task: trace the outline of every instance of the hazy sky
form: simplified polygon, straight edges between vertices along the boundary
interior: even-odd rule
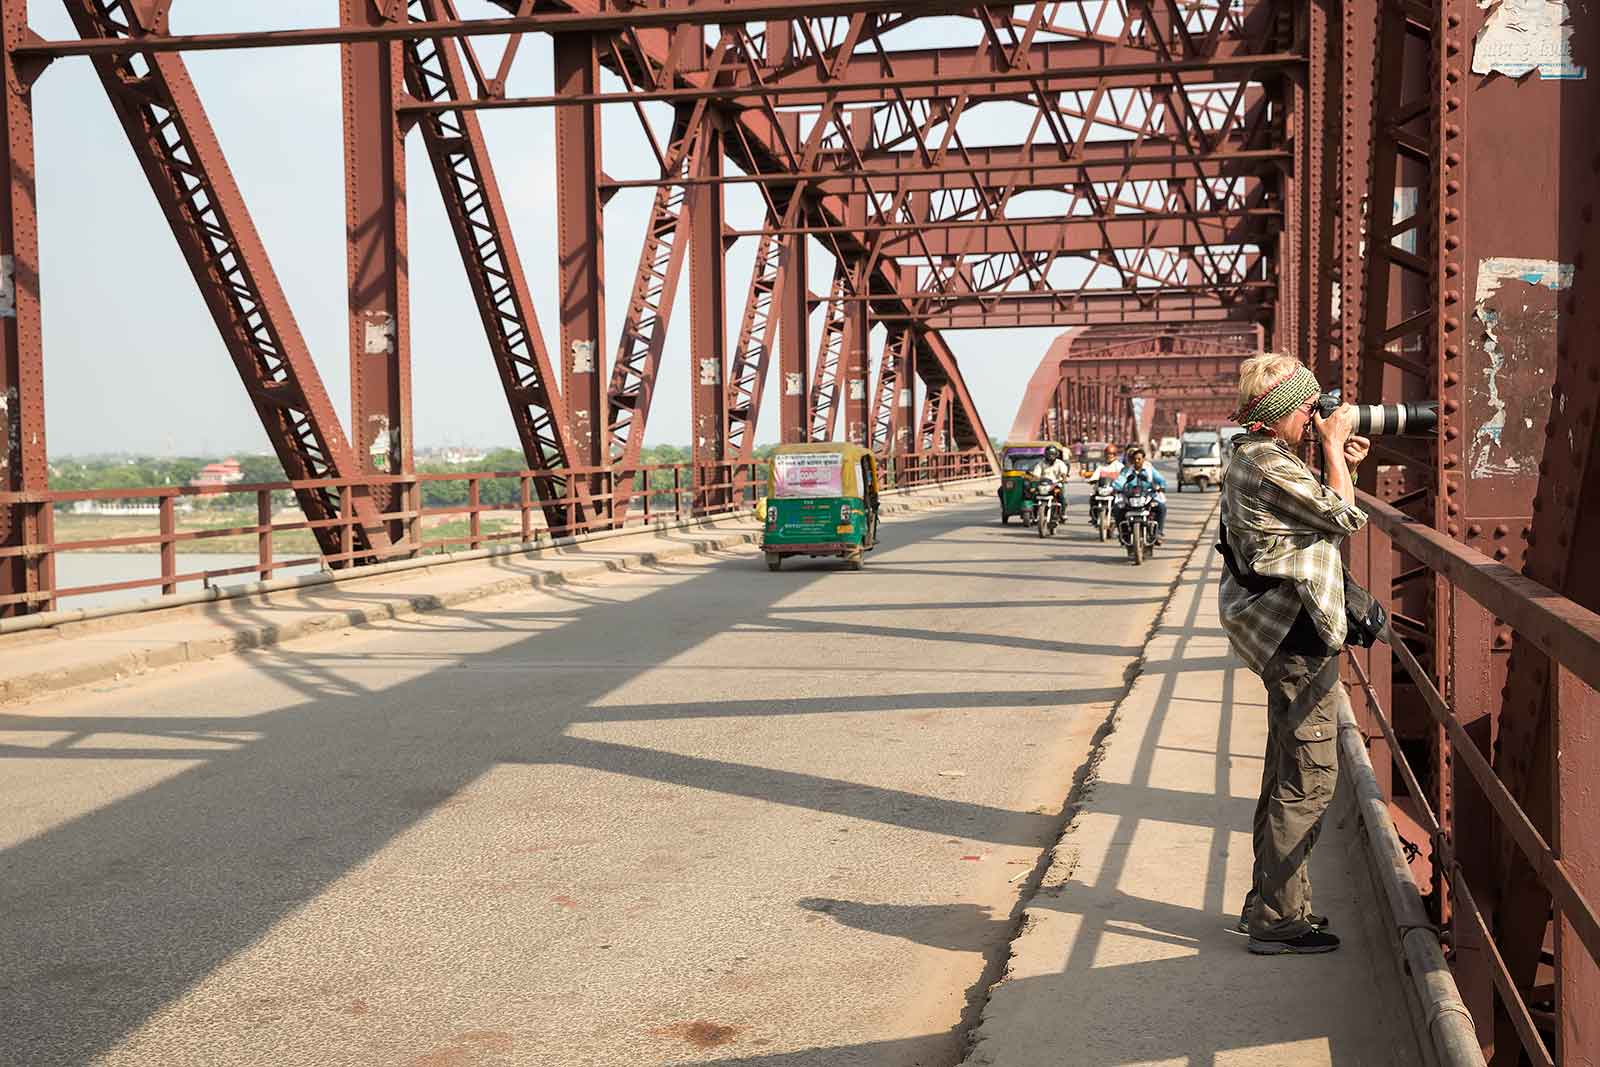
[[[117,450],[169,453],[268,451],[266,440],[182,258],[87,59],[58,60],[34,87],[48,440],[51,455]],[[192,54],[188,66],[326,386],[349,431],[340,66],[337,46]],[[515,444],[515,434],[419,132],[408,140],[409,245],[415,433],[417,446]],[[547,345],[557,348],[553,118],[546,109],[480,113]],[[1004,438],[1023,386],[1057,329],[947,332],[990,435]],[[174,5],[174,33],[330,25],[338,20],[335,0],[210,0]],[[606,207],[607,361],[613,357],[651,201],[650,189],[620,192]],[[688,284],[681,285],[647,433],[647,444],[688,441]],[[603,124],[606,171],[615,177],[647,176],[655,165],[631,107],[606,107]],[[508,90],[513,94],[551,92],[549,39],[536,35],[523,49]],[[730,347],[737,330],[756,241],[746,237],[728,252]],[[762,202],[750,187],[733,186],[727,196],[728,225],[748,229],[760,223]],[[61,5],[34,0],[30,24],[47,39],[75,36]],[[832,260],[818,248],[812,256],[812,290],[827,292]],[[777,438],[776,405],[770,382],[758,442]],[[463,16],[490,12],[479,0],[461,0]],[[486,55],[497,55],[500,43],[479,39]]]

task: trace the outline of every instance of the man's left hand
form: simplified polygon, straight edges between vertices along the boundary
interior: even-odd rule
[[[1344,455],[1348,465],[1352,469],[1359,465],[1366,457],[1370,450],[1370,441],[1366,436],[1352,435],[1344,442]]]

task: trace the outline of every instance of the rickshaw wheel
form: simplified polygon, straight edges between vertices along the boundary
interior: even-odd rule
[[[769,571],[780,571],[783,558],[781,554],[769,552],[765,554],[766,564]]]
[[[846,562],[850,570],[855,571],[863,570],[864,562],[860,553],[856,553],[846,557]]]

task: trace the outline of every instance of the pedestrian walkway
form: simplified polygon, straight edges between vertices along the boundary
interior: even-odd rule
[[[1341,951],[1325,956],[1264,958],[1250,955],[1235,925],[1251,873],[1250,823],[1260,777],[1266,730],[1264,688],[1232,655],[1217,619],[1218,567],[1213,524],[1199,541],[1150,640],[1140,674],[1117,712],[1080,805],[1029,905],[1003,981],[993,988],[966,1062],[973,1067],[1038,1067],[1046,1064],[1300,1067],[1415,1064],[1419,1059],[1392,950],[1377,916],[1378,896],[1368,874],[1349,781],[1343,778],[1311,865],[1316,904],[1343,939]]]

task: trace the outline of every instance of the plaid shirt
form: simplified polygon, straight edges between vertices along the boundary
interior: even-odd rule
[[[1365,513],[1319,482],[1301,460],[1270,434],[1252,433],[1237,437],[1224,481],[1221,510],[1236,563],[1265,578],[1290,578],[1259,594],[1246,590],[1224,568],[1220,592],[1220,621],[1236,653],[1259,675],[1290,629],[1303,606],[1327,646],[1340,648],[1346,636],[1341,541],[1366,523]]]

